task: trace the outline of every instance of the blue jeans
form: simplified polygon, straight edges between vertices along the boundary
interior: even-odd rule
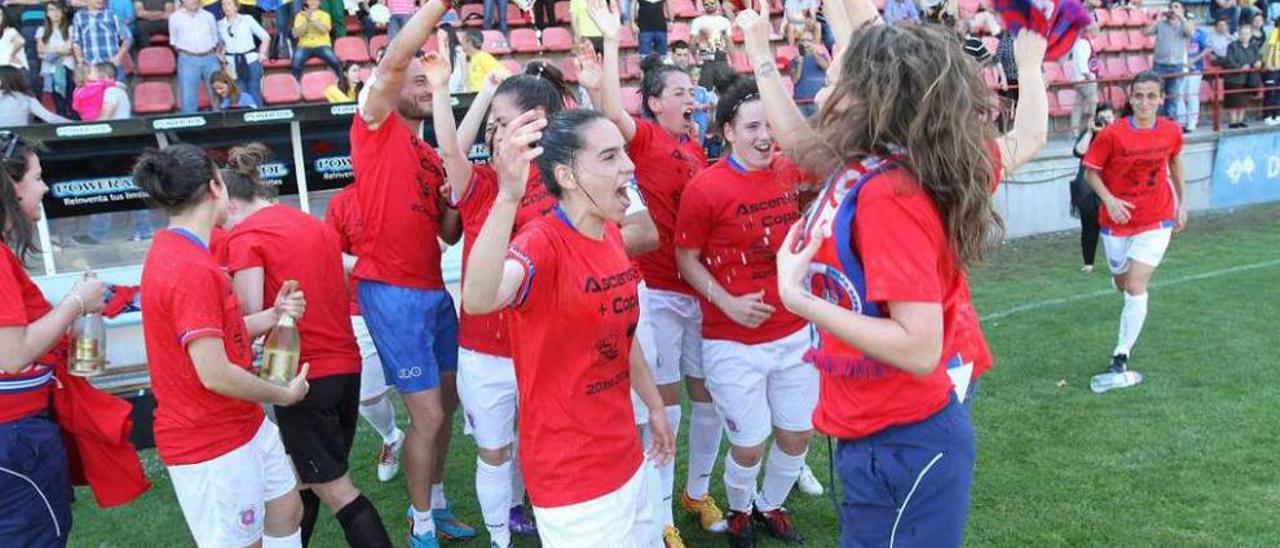
[[[1280,89],[1268,89],[1264,94],[1264,105],[1265,109],[1263,114],[1267,117],[1280,116]],[[1263,85],[1268,88],[1275,88],[1280,85],[1280,71],[1265,71],[1262,77]]]
[[[1163,82],[1163,90],[1165,98],[1159,112],[1162,115],[1180,121],[1185,115],[1184,106],[1179,99],[1183,92],[1184,78],[1166,78]],[[1161,76],[1186,72],[1184,65],[1156,63],[1152,69]]]
[[[641,31],[638,35],[638,41],[639,53],[642,57],[654,53],[661,55],[667,55],[668,46],[668,39],[667,32],[663,31]]]
[[[303,0],[293,0],[287,4],[280,5],[275,12],[276,14],[276,28],[278,33],[282,33],[286,36],[292,38],[292,23],[294,17],[300,10]]]
[[[177,60],[177,73],[179,86],[180,104],[181,113],[194,113],[198,111],[198,92],[199,86],[205,86],[208,97],[212,98],[213,94],[210,84],[211,76],[222,68],[217,56],[212,54],[201,56],[195,56],[179,53]]]
[[[406,24],[412,16],[411,14],[407,15],[392,15],[387,24],[387,29],[386,33],[389,40],[393,39]],[[378,52],[370,52],[375,56]]]
[[[29,67],[27,77],[28,90],[37,90],[41,89],[40,82],[40,77],[42,60],[38,52],[38,43],[36,39],[36,34],[40,27],[39,25],[23,25],[20,29],[22,35],[25,41],[24,48]]]
[[[313,57],[320,57],[335,73],[340,75],[342,72],[341,63],[337,57],[332,47],[328,46],[313,48],[304,48],[300,47],[296,48],[292,60],[292,64],[291,71],[296,79],[300,79],[302,75],[306,61]]]
[[[504,35],[508,34],[508,17],[507,0],[484,0],[484,15],[483,28],[487,30],[492,29],[495,17],[495,15],[500,29]]]
[[[264,74],[264,70],[260,60],[259,62],[248,63],[248,74],[243,74],[237,73],[237,78],[236,82],[239,89],[251,95],[259,106],[265,106],[261,88],[261,82]]]

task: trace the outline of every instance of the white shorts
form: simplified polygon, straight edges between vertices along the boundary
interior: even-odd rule
[[[650,289],[642,283],[638,290],[640,305],[640,318],[635,335],[658,385],[667,385],[679,382],[684,375],[703,379],[702,364],[702,314],[698,300],[694,297],[670,291]]]
[[[817,404],[819,376],[816,369],[802,359],[810,344],[809,328],[805,328],[776,341],[752,345],[722,340],[708,340],[703,343],[707,387],[725,426],[730,443],[741,448],[763,444],[775,427],[789,431],[800,432],[812,430],[812,414]]]
[[[352,325],[362,361],[360,393],[360,401],[365,402],[376,398],[386,393],[388,388],[379,356],[364,320],[362,316],[351,316]]]
[[[265,519],[265,503],[290,493],[298,485],[295,472],[282,444],[277,426],[265,417],[257,432],[249,442],[234,450],[211,460],[195,464],[167,466],[175,494],[196,544],[201,547],[246,546],[259,540],[263,535]]]
[[[514,441],[514,429],[517,405],[517,388],[513,360],[460,348],[457,378],[457,391],[463,407],[469,433],[480,448],[495,450],[511,445]]]
[[[658,471],[646,458],[633,477],[615,491],[588,501],[554,508],[533,507],[542,546],[550,548],[606,547],[611,548],[663,548],[662,525],[658,519],[658,506],[654,503],[662,497],[654,495],[659,485]]]
[[[1113,275],[1121,275],[1127,272],[1130,267],[1129,261],[1136,261],[1154,267],[1158,267],[1169,245],[1173,228],[1158,228],[1130,236],[1114,236],[1103,233],[1101,238],[1108,262],[1109,268]]]

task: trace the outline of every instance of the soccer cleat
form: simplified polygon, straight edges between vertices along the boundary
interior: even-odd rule
[[[537,527],[525,509],[524,505],[518,505],[511,508],[509,514],[509,529],[512,533],[520,535],[531,536],[537,535]]]
[[[725,516],[726,526],[726,534],[730,548],[751,548],[755,543],[755,533],[752,522],[751,517],[747,512],[743,512],[731,510]]]
[[[384,444],[381,449],[378,459],[377,470],[377,476],[380,482],[387,482],[393,479],[397,474],[399,470],[399,457],[402,445],[405,437],[403,431],[397,428],[394,432],[394,441],[389,444]]]
[[[445,540],[467,540],[475,537],[477,533],[475,528],[459,521],[454,515],[451,510],[447,508],[441,509],[432,509],[432,515],[437,532],[437,536]]]
[[[810,496],[819,497],[823,495],[825,491],[822,484],[813,473],[810,467],[806,464],[803,468],[801,474],[797,480],[797,486],[800,491]]]
[[[685,548],[685,545],[681,537],[678,529],[671,525],[664,526],[663,537],[665,548]]]
[[[803,538],[795,529],[791,515],[783,508],[779,508],[765,512],[757,510],[753,511],[753,519],[765,528],[766,532],[771,536],[788,543],[803,543]]]
[[[691,498],[686,491],[682,490],[681,503],[684,509],[689,513],[697,517],[700,524],[704,530],[717,533],[724,532],[726,525],[723,512],[719,508],[714,498],[708,493],[698,499]]]
[[[431,533],[427,533],[420,535],[413,535],[414,524],[413,509],[411,505],[407,510],[408,527],[409,531],[408,536],[408,542],[409,548],[439,548],[439,543],[435,535]]]
[[[1111,363],[1105,372],[1116,374],[1123,373],[1128,370],[1127,364],[1128,358],[1127,354],[1117,354],[1113,356]]]

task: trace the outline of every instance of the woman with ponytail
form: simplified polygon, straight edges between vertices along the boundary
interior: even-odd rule
[[[306,315],[297,325],[301,341],[300,362],[310,363],[310,391],[298,404],[274,409],[282,440],[300,478],[303,509],[300,538],[306,546],[318,518],[321,501],[336,516],[351,546],[392,546],[376,508],[354,485],[348,473],[348,458],[354,438],[360,398],[361,359],[348,316],[347,294],[332,289],[345,286],[346,280],[339,237],[321,221],[293,207],[271,202],[277,191],[259,178],[260,170],[271,154],[267,146],[257,143],[231,148],[221,176],[229,196],[225,258],[244,315],[258,314],[267,298],[283,290],[290,281],[311,292]]]

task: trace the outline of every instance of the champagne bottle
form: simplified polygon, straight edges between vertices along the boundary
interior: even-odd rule
[[[106,333],[103,317],[97,313],[88,313],[74,321],[71,330],[71,350],[68,362],[68,371],[71,375],[86,377],[99,375],[105,371]]]
[[[277,384],[286,384],[297,375],[300,352],[300,338],[294,318],[287,314],[282,314],[277,324],[269,334],[264,345],[263,364],[260,373],[261,378]],[[285,281],[289,294],[293,291],[297,283],[293,281]]]

